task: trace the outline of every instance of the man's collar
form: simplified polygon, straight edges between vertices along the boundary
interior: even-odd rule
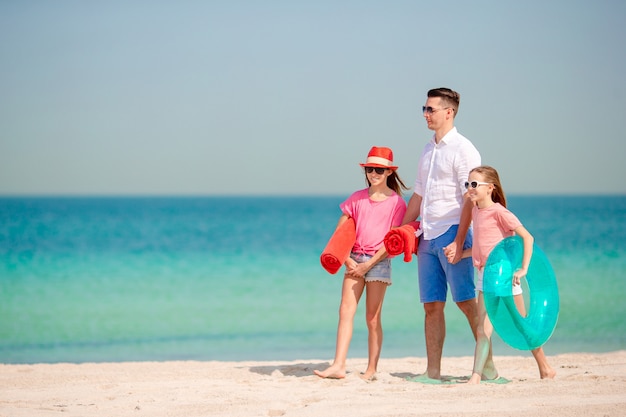
[[[452,129],[447,132],[442,138],[439,143],[449,143],[449,141],[455,137],[456,137],[457,131],[456,127],[454,126],[453,125]],[[432,138],[433,143],[437,144],[436,139],[436,134],[434,134]]]

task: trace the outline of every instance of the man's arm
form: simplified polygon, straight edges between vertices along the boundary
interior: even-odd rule
[[[404,225],[410,222],[414,221],[419,217],[421,208],[422,198],[419,194],[413,193],[408,203],[406,212],[403,218],[402,225]]]
[[[468,193],[465,193],[463,197],[463,205],[457,233],[454,241],[443,250],[445,252],[449,259],[453,259],[451,263],[456,264],[463,258],[463,247],[468,230],[471,223],[471,217],[473,204],[470,199]]]

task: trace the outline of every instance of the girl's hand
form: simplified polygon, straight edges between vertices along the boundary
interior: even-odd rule
[[[449,263],[453,263],[454,259],[456,255],[456,246],[454,242],[449,245],[443,248],[444,254],[446,256]]]
[[[449,263],[454,264],[455,259],[457,254],[457,246],[452,244],[450,244],[443,249],[444,253],[445,257],[446,256]],[[459,260],[462,259],[467,258],[472,256],[472,249],[470,248],[469,248],[462,250]]]
[[[346,273],[350,275],[351,275],[353,270],[355,269],[358,264],[355,260],[349,257],[348,258],[344,264],[346,267]]]
[[[369,262],[366,262],[362,263],[358,263],[352,268],[348,270],[349,275],[353,276],[357,278],[364,278],[365,274],[371,269],[370,263]]]
[[[513,285],[521,285],[521,279],[525,277],[527,274],[527,269],[525,268],[521,268],[514,272],[512,282],[513,280]]]
[[[364,278],[365,273],[369,270],[369,267],[366,267],[366,263],[358,263],[351,258],[347,258],[349,259],[345,262],[346,268],[346,274],[358,278]]]

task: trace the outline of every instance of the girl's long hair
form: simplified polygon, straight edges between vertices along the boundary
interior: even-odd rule
[[[402,180],[399,176],[396,170],[392,170],[392,173],[387,177],[386,182],[387,186],[400,196],[402,196],[404,190],[409,190],[409,188],[404,184]],[[367,174],[365,174],[365,178],[367,186],[368,187],[372,186],[368,178],[367,179]]]
[[[475,168],[470,171],[470,173],[475,172],[482,175],[485,182],[493,184],[494,189],[491,195],[492,201],[499,203],[506,208],[506,200],[505,193],[502,187],[498,172],[497,173],[496,169],[490,166],[483,165]]]

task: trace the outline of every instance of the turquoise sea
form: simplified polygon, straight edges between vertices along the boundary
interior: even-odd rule
[[[151,360],[271,360],[328,359],[333,358],[342,273],[330,275],[320,267],[319,257],[340,216],[338,205],[346,196],[310,197],[86,198],[0,198],[0,363],[136,361]],[[509,208],[518,215],[550,260],[558,279],[561,304],[559,320],[554,334],[544,347],[548,355],[569,352],[604,352],[626,348],[626,196],[510,196]],[[388,289],[383,315],[385,338],[382,357],[425,356],[422,307],[418,300],[416,260],[405,264],[399,256],[393,263],[393,285]],[[466,322],[452,302],[447,303],[447,334],[444,356],[471,356],[475,346]],[[356,319],[350,357],[366,357],[366,332],[362,305]],[[494,342],[495,355],[528,354],[506,346],[496,335]]]

